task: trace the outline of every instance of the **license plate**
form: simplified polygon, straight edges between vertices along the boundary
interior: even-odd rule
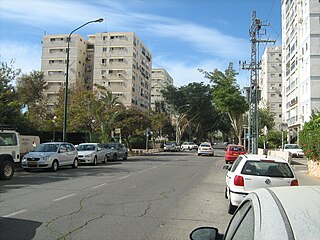
[[[33,162],[29,161],[28,164],[28,166],[37,166],[37,162],[31,161]]]

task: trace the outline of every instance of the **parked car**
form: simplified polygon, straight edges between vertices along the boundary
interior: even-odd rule
[[[228,144],[225,154],[225,162],[227,163],[231,163],[235,161],[238,157],[239,155],[247,153],[242,145],[238,145],[230,144],[229,146]]]
[[[89,163],[95,166],[99,162],[107,163],[107,153],[105,148],[101,144],[97,143],[81,143],[76,147],[78,151],[78,155],[79,163]]]
[[[198,145],[192,142],[183,142],[181,145],[181,150],[196,150],[198,149]]]
[[[102,145],[106,150],[107,160],[111,160],[115,161],[119,159],[121,159],[126,160],[128,157],[128,150],[124,144],[120,143],[107,143]]]
[[[216,240],[220,239],[233,240],[243,239],[247,240],[251,240],[255,239],[264,240],[293,239],[297,240],[314,239],[319,239],[320,233],[319,203],[320,195],[320,186],[300,186],[295,188],[287,187],[262,188],[250,193],[244,200],[230,221],[227,229],[224,234],[220,234],[218,229],[213,227],[201,227],[192,231],[190,235],[190,240]]]
[[[165,153],[167,151],[180,151],[180,148],[181,147],[177,146],[176,142],[166,142],[164,145],[164,149]]]
[[[240,155],[230,168],[230,164],[223,167],[229,170],[226,176],[226,183],[225,196],[229,201],[228,211],[231,215],[249,193],[259,188],[264,187],[287,186],[298,186],[298,181],[290,165],[284,159],[265,155]]]
[[[198,148],[198,156],[202,155],[206,155],[213,156],[214,154],[214,150],[211,144],[212,143],[206,142],[202,143],[201,143]]]
[[[284,151],[289,152],[290,152],[291,156],[294,157],[304,157],[304,152],[300,147],[298,144],[285,144],[284,147]]]
[[[73,144],[64,142],[46,142],[48,143],[43,143],[36,146],[34,150],[26,154],[22,159],[21,166],[27,171],[34,169],[45,168],[51,168],[55,173],[58,169],[58,167],[63,166],[69,165],[74,168],[78,168],[78,153],[76,149]]]

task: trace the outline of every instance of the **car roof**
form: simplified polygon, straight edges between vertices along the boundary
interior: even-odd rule
[[[82,144],[78,144],[81,145],[98,145],[100,143],[80,143]]]
[[[303,239],[317,239],[320,235],[320,227],[319,229],[320,221],[319,213],[320,193],[320,186],[289,186],[285,187],[262,188],[253,192],[260,199],[262,215],[262,228],[266,227],[265,224],[269,225],[269,222],[273,222],[272,226],[275,226],[273,217],[269,214],[277,214],[274,208],[274,204],[277,204],[278,209],[283,212],[284,210],[284,216],[288,219],[293,233],[296,240]],[[275,220],[279,220],[278,216],[274,216]],[[274,201],[269,201],[271,196]],[[274,210],[270,211],[272,205]],[[272,239],[269,234],[270,239]]]
[[[278,157],[276,157],[268,155],[264,155],[250,154],[245,154],[242,156],[245,156],[244,160],[258,160],[256,161],[265,160],[272,160],[276,162],[286,162],[287,164],[287,161],[282,158]]]
[[[242,145],[232,144],[228,144],[227,147],[233,147],[231,146],[236,147],[245,147]]]

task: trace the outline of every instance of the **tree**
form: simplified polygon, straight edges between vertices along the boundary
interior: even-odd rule
[[[235,135],[238,139],[239,144],[242,144],[242,137],[243,119],[243,115],[249,108],[244,96],[242,96],[238,85],[236,82],[236,76],[237,74],[233,68],[233,64],[231,62],[228,67],[224,73],[216,69],[212,72],[200,70],[200,72],[204,73],[205,77],[209,79],[213,86],[213,100],[216,106],[221,112],[225,112],[228,114],[232,127],[234,131]]]
[[[121,130],[121,135],[127,144],[130,150],[132,150],[131,139],[133,137],[137,135],[143,136],[145,133],[147,128],[151,126],[151,122],[149,116],[144,112],[143,112],[139,109],[134,107],[130,107],[126,108],[122,107],[122,111],[119,111],[119,115],[117,117],[113,127],[116,128],[120,128]]]
[[[13,83],[21,72],[20,69],[14,69],[13,65],[15,61],[11,61],[9,66],[6,62],[0,62],[0,125],[10,125],[14,127],[17,127],[23,118],[21,111],[22,107],[15,89]]]
[[[319,152],[320,146],[320,112],[318,111],[313,111],[312,116],[310,121],[305,124],[302,130],[299,134],[300,142],[300,144],[305,154],[308,158],[310,160],[316,161],[320,162],[320,150]]]
[[[258,109],[259,123],[259,129],[263,129],[265,126],[269,130],[273,129],[275,126],[274,118],[275,114],[276,113],[270,112],[270,110],[268,108]]]

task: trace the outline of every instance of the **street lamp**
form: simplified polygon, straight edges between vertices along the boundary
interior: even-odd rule
[[[71,36],[74,32],[88,24],[93,23],[99,22],[100,24],[103,20],[103,18],[100,18],[100,19],[89,21],[70,32],[70,33],[67,39],[68,44],[67,47],[67,53],[66,72],[65,86],[64,101],[64,112],[63,131],[63,141],[66,142],[67,140],[66,131],[67,133],[67,107],[68,89],[68,80],[69,62],[70,42]]]
[[[55,140],[55,136],[56,126],[56,122],[57,116],[54,116],[52,120],[53,124],[53,141],[52,139],[53,143]]]

